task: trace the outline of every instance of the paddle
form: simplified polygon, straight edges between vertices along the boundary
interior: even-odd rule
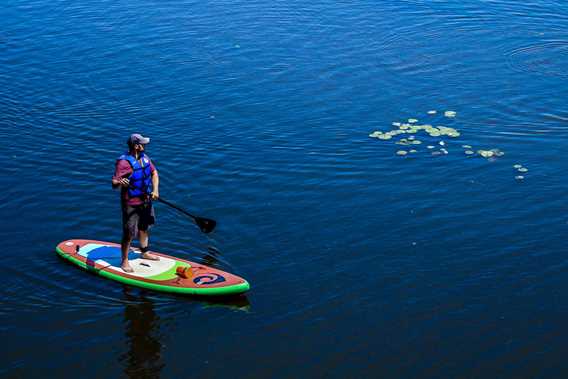
[[[216,221],[211,219],[195,216],[191,214],[185,210],[174,204],[158,196],[158,201],[163,203],[183,213],[193,219],[196,224],[200,229],[203,233],[208,233],[212,232],[216,225]]]

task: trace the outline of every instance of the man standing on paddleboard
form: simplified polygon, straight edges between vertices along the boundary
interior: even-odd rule
[[[159,260],[159,257],[148,253],[149,247],[149,238],[148,233],[150,228],[155,222],[155,216],[152,201],[159,197],[159,179],[158,172],[149,157],[145,153],[145,147],[151,140],[139,134],[132,134],[127,141],[129,151],[117,158],[112,184],[113,188],[121,187],[121,199],[123,234],[121,244],[122,261],[121,268],[126,272],[134,272],[128,261],[128,254],[132,240],[137,236],[140,243],[141,259]]]

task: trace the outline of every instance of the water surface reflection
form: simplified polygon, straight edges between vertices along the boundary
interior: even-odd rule
[[[162,344],[160,340],[160,318],[156,313],[154,307],[154,303],[140,291],[136,296],[134,290],[124,286],[125,305],[124,314],[125,334],[127,346],[127,351],[120,358],[120,363],[124,365],[124,372],[128,378],[156,378],[160,376],[160,372],[164,366],[162,358]]]
[[[166,355],[163,331],[161,330],[167,322],[159,316],[156,309],[168,312],[172,310],[168,305],[163,306],[157,305],[149,296],[149,292],[124,286],[124,319],[126,347],[126,351],[120,355],[119,363],[124,369],[125,376],[131,378],[159,378],[165,365],[163,357]],[[215,297],[210,299],[205,299],[197,297],[190,297],[179,295],[168,295],[175,302],[174,311],[177,315],[179,309],[186,314],[186,317],[190,316],[194,305],[200,305],[204,308],[224,308],[228,310],[249,312],[251,305],[246,296]],[[167,334],[176,335],[175,330],[169,330]]]

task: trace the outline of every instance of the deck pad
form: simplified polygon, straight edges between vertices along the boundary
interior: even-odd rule
[[[172,269],[177,266],[175,259],[164,257],[160,257],[160,261],[155,261],[141,258],[141,253],[131,250],[128,255],[130,264],[134,270],[133,276],[144,277],[151,277],[158,276],[167,272],[172,271],[173,273],[168,277],[171,279],[175,278],[175,270]],[[111,271],[124,272],[120,267],[121,263],[121,250],[119,246],[112,246],[93,243],[84,245],[79,251],[79,255],[104,266]]]

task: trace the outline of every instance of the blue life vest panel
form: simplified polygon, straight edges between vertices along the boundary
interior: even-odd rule
[[[130,183],[128,190],[128,194],[130,198],[139,197],[143,197],[152,193],[152,174],[150,158],[143,153],[140,156],[140,162],[133,156],[126,152],[117,159],[121,160],[125,160],[129,162],[133,170],[133,172],[129,179]]]

